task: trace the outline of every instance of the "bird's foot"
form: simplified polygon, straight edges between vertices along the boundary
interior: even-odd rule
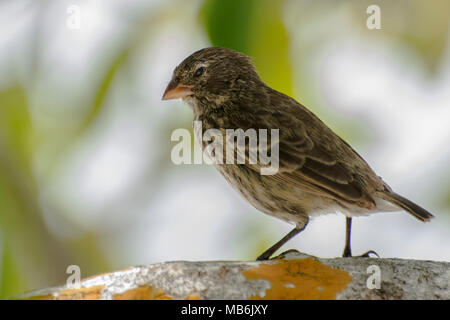
[[[256,258],[256,261],[259,261],[270,260],[273,258],[270,258],[272,254],[273,253],[267,254],[265,251],[264,253]]]
[[[301,252],[295,249],[290,249],[286,251],[285,251],[277,256],[271,258],[266,256],[261,256],[256,259],[256,261],[268,260],[272,260],[283,259],[287,256],[286,255],[291,253],[302,254]]]
[[[357,257],[370,258],[372,253],[374,255],[376,255],[379,259],[380,257],[374,250],[370,250],[361,255],[355,256],[353,256],[349,250],[344,250],[343,257]]]
[[[301,252],[295,249],[290,249],[286,251],[277,256],[270,259],[270,260],[283,259],[285,258],[287,254],[292,253],[302,254],[301,253]]]

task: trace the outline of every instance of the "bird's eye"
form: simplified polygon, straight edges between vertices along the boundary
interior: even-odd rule
[[[204,67],[200,67],[195,71],[194,76],[194,77],[198,77],[202,75],[204,73],[205,69]]]

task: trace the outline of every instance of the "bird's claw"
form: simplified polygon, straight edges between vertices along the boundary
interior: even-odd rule
[[[271,260],[284,259],[287,254],[292,253],[301,253],[301,252],[295,249],[290,249],[286,251],[285,251],[277,256],[271,258],[263,255],[259,256],[256,260],[256,261]]]
[[[371,258],[370,254],[376,255],[379,259],[380,257],[377,252],[376,252],[373,250],[369,250],[361,255],[355,256],[352,255],[346,251],[344,251],[343,257],[356,257],[367,258]]]
[[[372,254],[376,255],[379,259],[380,257],[377,252],[374,251],[374,250],[370,250],[359,256],[360,257],[365,257],[369,258],[371,257],[370,254]]]

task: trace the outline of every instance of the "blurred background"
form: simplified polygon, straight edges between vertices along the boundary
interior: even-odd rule
[[[65,271],[69,265],[79,265],[83,277],[137,265],[176,260],[251,260],[291,230],[292,226],[260,213],[237,195],[213,167],[205,165],[174,165],[170,159],[172,131],[177,128],[192,128],[192,111],[180,101],[162,102],[161,97],[175,66],[195,50],[212,45],[225,46],[251,55],[264,82],[305,104],[358,151],[393,189],[433,212],[437,218],[425,225],[404,213],[383,213],[354,219],[352,243],[354,255],[373,249],[383,257],[394,257],[450,261],[450,2],[445,0],[408,0],[390,1],[236,0],[220,1],[102,0],[42,1],[0,0],[0,299],[32,289],[64,284],[68,276]],[[338,213],[315,218],[305,231],[281,249],[293,248],[320,257],[341,256],[344,245],[345,218]],[[368,29],[368,5],[378,5],[381,11],[381,29]]]

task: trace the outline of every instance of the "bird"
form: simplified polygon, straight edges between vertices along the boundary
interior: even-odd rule
[[[260,77],[249,56],[237,51],[222,47],[207,47],[192,53],[175,68],[161,100],[181,99],[193,109],[194,121],[201,124],[194,134],[201,147],[205,148],[207,144],[202,136],[206,130],[215,129],[225,133],[227,129],[258,130],[278,129],[278,168],[274,174],[261,174],[261,169],[264,165],[261,161],[240,163],[215,162],[214,166],[236,192],[259,211],[294,225],[293,229],[284,237],[257,257],[257,260],[267,260],[288,241],[305,229],[310,219],[323,214],[341,212],[346,218],[346,236],[343,257],[352,257],[351,242],[352,217],[372,215],[372,213],[403,210],[424,223],[433,218],[432,214],[418,205],[393,191],[356,151],[306,107],[292,98],[268,86]],[[371,250],[360,256],[367,256],[375,251]],[[246,145],[246,153],[250,150]]]

